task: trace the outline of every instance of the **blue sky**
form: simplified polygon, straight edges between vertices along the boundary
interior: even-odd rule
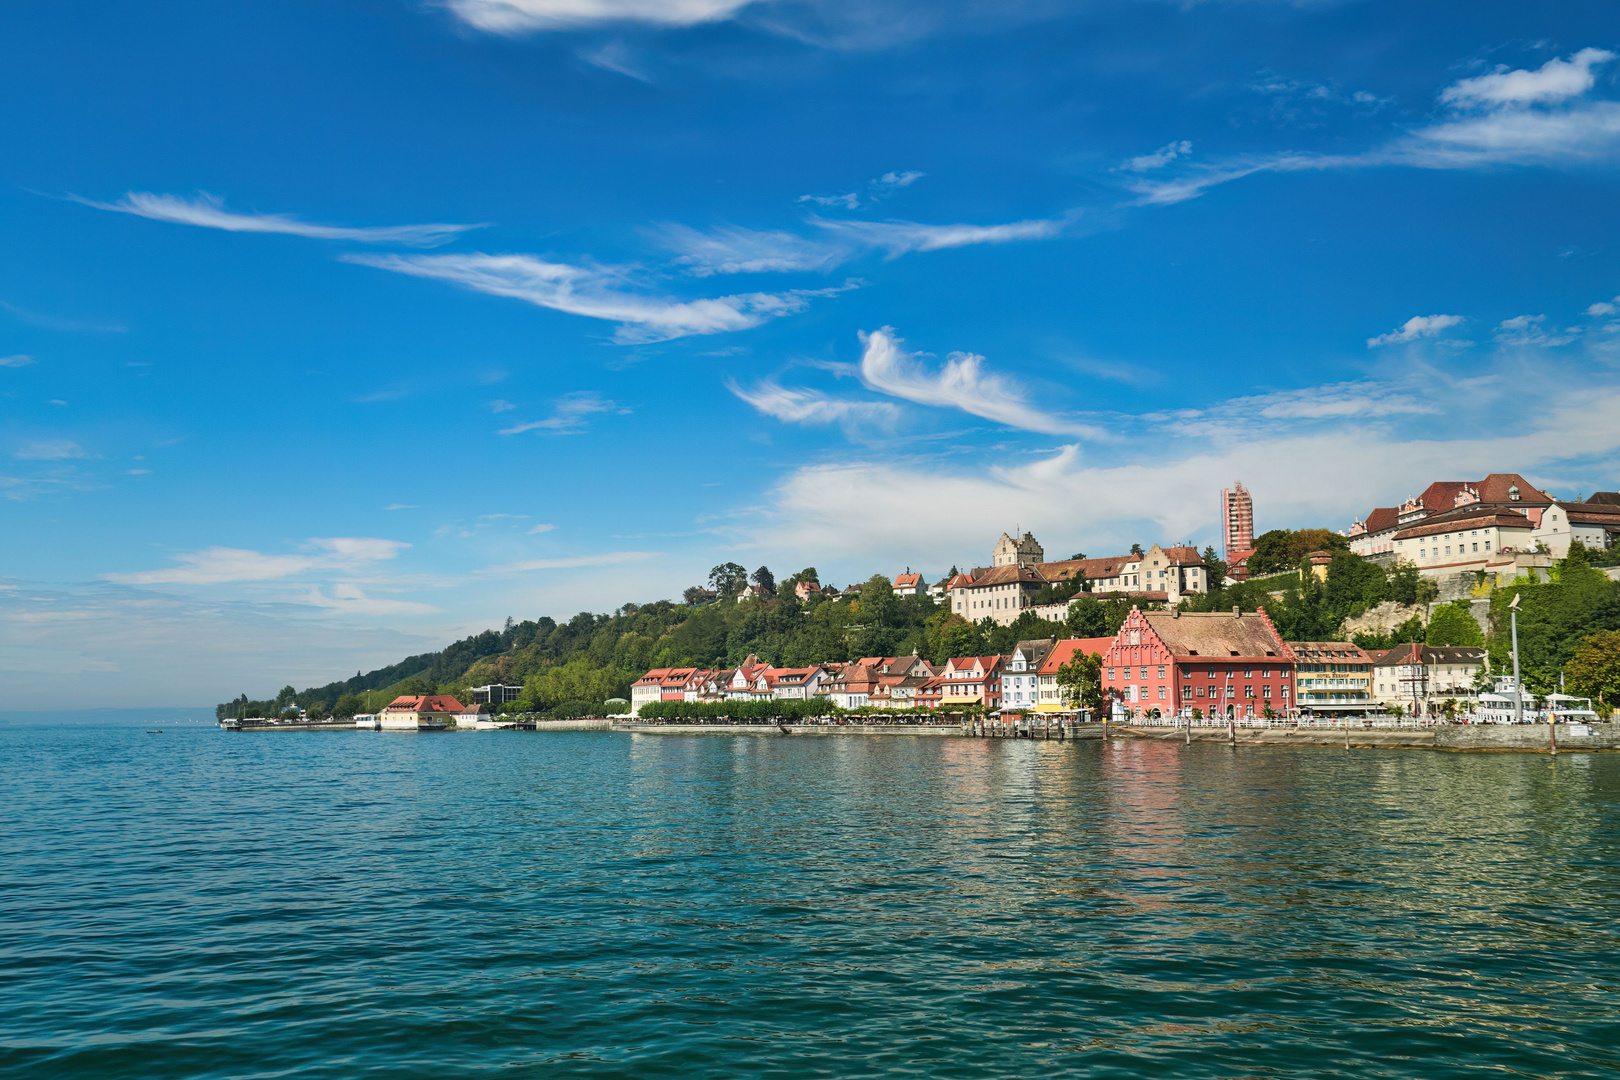
[[[1549,3],[759,0],[500,0],[114,4],[20,0],[0,14],[0,236],[0,671],[18,706],[200,703],[346,675],[513,617],[558,616],[677,595],[719,561],[820,568],[824,582],[982,561],[1002,529],[1032,528],[1052,553],[1112,554],[1134,542],[1215,541],[1218,489],[1239,478],[1254,492],[1258,528],[1347,524],[1438,479],[1517,470],[1561,495],[1620,487],[1620,200],[1620,18],[1609,4]]]

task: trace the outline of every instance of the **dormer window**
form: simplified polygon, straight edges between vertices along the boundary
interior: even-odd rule
[[[1514,485],[1509,488],[1508,492],[1510,501],[1520,501],[1520,491],[1516,485]]]

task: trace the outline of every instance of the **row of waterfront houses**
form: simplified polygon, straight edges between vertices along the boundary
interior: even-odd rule
[[[794,668],[777,668],[752,655],[734,669],[666,668],[649,671],[631,687],[632,712],[657,701],[718,702],[825,699],[841,708],[954,710],[970,706],[1001,712],[1060,713],[1077,711],[1058,681],[1059,670],[1081,652],[1100,657],[1103,686],[1113,704],[1110,711],[1132,717],[1192,715],[1238,718],[1380,712],[1397,705],[1412,715],[1436,715],[1448,700],[1466,707],[1477,697],[1476,682],[1488,662],[1483,648],[1437,648],[1418,644],[1385,651],[1365,650],[1350,642],[1284,642],[1265,613],[1148,611],[1135,607],[1112,638],[1021,640],[1009,655],[954,657],[937,666],[917,656],[873,657]]]

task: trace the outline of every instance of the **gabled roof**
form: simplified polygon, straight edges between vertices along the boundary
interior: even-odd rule
[[[1480,503],[1471,504],[1425,518],[1395,534],[1395,539],[1407,539],[1465,529],[1491,527],[1530,530],[1535,527],[1526,515],[1505,507]]]
[[[1589,501],[1582,502],[1559,502],[1558,506],[1565,510],[1569,521],[1574,524],[1603,525],[1613,525],[1620,524],[1620,505]]]
[[[1169,559],[1171,565],[1202,565],[1204,560],[1196,548],[1191,546],[1174,546],[1176,547],[1160,548]]]
[[[1398,525],[1398,508],[1392,507],[1381,507],[1373,510],[1366,518],[1364,523],[1367,533],[1377,533],[1393,529]]]
[[[1443,647],[1429,646],[1423,643],[1402,643],[1375,660],[1375,666],[1380,667],[1421,664],[1427,666],[1439,664],[1472,664],[1483,663],[1486,653],[1484,647]]]
[[[1038,564],[1037,568],[1045,579],[1053,582],[1070,580],[1079,572],[1089,581],[1116,577],[1125,572],[1126,566],[1140,561],[1140,557],[1132,555],[1074,560],[1060,560]]]
[[[1077,652],[1083,652],[1101,656],[1111,647],[1114,641],[1113,636],[1081,639],[1066,639],[1058,641],[1050,651],[1038,668],[1038,673],[1045,675],[1056,674],[1059,668],[1071,661]]]
[[[465,711],[465,707],[453,696],[445,695],[401,695],[384,708],[384,711],[405,712],[449,712],[459,713]]]
[[[672,670],[664,667],[663,669],[652,669],[647,672],[637,680],[634,685],[654,685],[659,684],[664,677]]]
[[[1057,639],[1053,638],[1023,640],[1016,643],[1015,652],[1020,652],[1025,656],[1026,662],[1037,668],[1055,644]]]
[[[1288,646],[1293,652],[1297,660],[1304,663],[1329,663],[1340,662],[1371,663],[1373,658],[1353,642],[1287,642]]]
[[[1611,506],[1620,506],[1620,492],[1594,492],[1586,501],[1590,504],[1601,504]]]
[[[1223,612],[1198,613],[1162,612],[1141,612],[1141,616],[1173,655],[1179,659],[1194,657],[1219,659],[1242,658],[1292,660],[1292,655],[1263,611],[1240,615]]]
[[[970,587],[975,588],[1020,583],[1043,585],[1048,581],[1037,568],[1026,565],[1009,565],[991,569],[973,579]]]
[[[919,573],[903,573],[895,577],[893,583],[893,588],[912,587],[919,586],[922,581],[922,575]]]

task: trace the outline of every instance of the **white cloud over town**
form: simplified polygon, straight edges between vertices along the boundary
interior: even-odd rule
[[[814,389],[798,387],[785,387],[775,380],[762,380],[746,388],[730,380],[726,386],[737,397],[764,414],[789,423],[818,424],[845,422],[886,425],[891,424],[897,419],[899,411],[893,404],[835,397]]]
[[[985,357],[970,353],[953,352],[937,367],[924,361],[922,354],[906,352],[892,327],[861,334],[863,352],[858,375],[867,389],[926,406],[954,409],[1017,429],[1048,434],[1092,434],[1094,430],[1033,405],[1028,390],[1008,377],[985,370]]]

